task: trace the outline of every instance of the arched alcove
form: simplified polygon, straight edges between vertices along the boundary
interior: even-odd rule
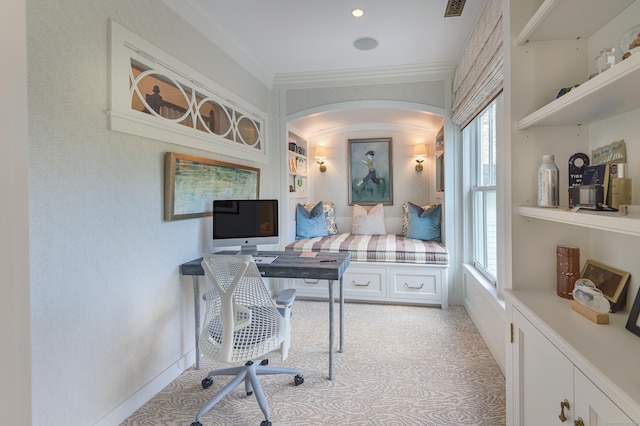
[[[385,206],[385,215],[390,232],[399,233],[402,222],[402,204],[408,201],[425,204],[436,202],[435,173],[435,137],[445,122],[445,111],[441,108],[417,103],[397,101],[354,101],[329,104],[288,115],[285,122],[286,134],[291,131],[306,140],[307,145],[309,185],[305,197],[308,202],[329,201],[335,203],[338,226],[350,233],[352,210],[348,195],[348,156],[347,147],[349,139],[392,138],[393,190],[393,204]],[[416,171],[413,149],[416,144],[427,144],[427,156],[422,172]],[[320,172],[313,157],[316,146],[325,146],[327,155],[325,172]],[[290,198],[289,204],[292,209],[299,201]]]

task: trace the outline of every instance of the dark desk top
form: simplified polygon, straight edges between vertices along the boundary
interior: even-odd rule
[[[265,256],[276,255],[277,257],[275,261],[269,264],[256,264],[263,277],[297,278],[316,279],[339,280],[349,265],[350,261],[350,254],[346,253],[319,253],[314,257],[300,257],[300,252],[259,251],[258,256]],[[186,263],[182,264],[180,268],[182,275],[204,275],[204,271],[201,265],[202,258],[198,258]],[[218,254],[236,254],[236,252],[219,252]],[[335,262],[320,262],[323,260],[335,260]]]

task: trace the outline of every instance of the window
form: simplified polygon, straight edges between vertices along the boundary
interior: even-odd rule
[[[264,144],[266,114],[240,99],[204,76],[117,24],[111,20],[111,88],[109,119],[111,129],[217,153],[264,163],[269,161]]]
[[[470,191],[469,198],[471,216],[468,222],[470,224],[471,254],[473,265],[491,282],[495,285],[497,274],[497,219],[496,186],[497,167],[496,156],[497,149],[496,134],[496,101],[494,101],[463,129],[463,141],[470,167],[470,173],[468,179]]]

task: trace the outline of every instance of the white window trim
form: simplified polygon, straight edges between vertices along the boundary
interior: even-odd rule
[[[510,189],[508,178],[510,170],[505,164],[504,159],[508,152],[502,139],[505,124],[504,109],[504,95],[496,96],[496,162],[500,165],[496,172],[496,202],[497,224],[497,274],[495,282],[485,276],[481,269],[474,267],[473,244],[473,237],[472,233],[473,227],[473,193],[476,189],[472,187],[474,168],[469,150],[471,148],[464,142],[463,131],[461,129],[463,166],[462,171],[463,212],[463,232],[464,248],[463,255],[464,263],[476,271],[476,276],[481,276],[486,285],[495,288],[495,296],[499,299],[503,299],[504,289],[510,287],[510,267],[504,263],[510,261],[510,241],[508,237],[511,222],[508,209],[505,209],[505,196],[504,192]]]
[[[110,70],[110,108],[107,113],[110,129],[224,155],[241,158],[262,163],[268,163],[269,159],[266,152],[267,114],[249,104],[148,42],[113,21],[110,21],[111,45]],[[167,119],[133,110],[131,105],[130,75],[132,58],[141,63],[160,71],[172,80],[198,91],[222,105],[240,113],[241,117],[248,118],[259,125],[259,143],[254,146],[246,145],[229,140],[219,135],[190,128]]]

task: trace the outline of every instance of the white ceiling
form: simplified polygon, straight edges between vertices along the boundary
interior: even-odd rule
[[[298,0],[165,0],[163,1],[261,80],[271,85],[277,77],[331,73],[402,69],[452,69],[457,61],[473,27],[487,0],[467,0],[461,17],[444,17],[447,0],[326,0],[320,1]],[[357,50],[352,43],[359,37],[372,37],[379,43],[377,48],[366,51]],[[320,124],[316,122],[330,116],[320,114],[308,126],[330,128],[332,123]],[[353,8],[364,9],[364,17],[354,18],[351,14]],[[414,112],[415,119],[424,120],[424,112]],[[391,115],[377,111],[383,118]]]

